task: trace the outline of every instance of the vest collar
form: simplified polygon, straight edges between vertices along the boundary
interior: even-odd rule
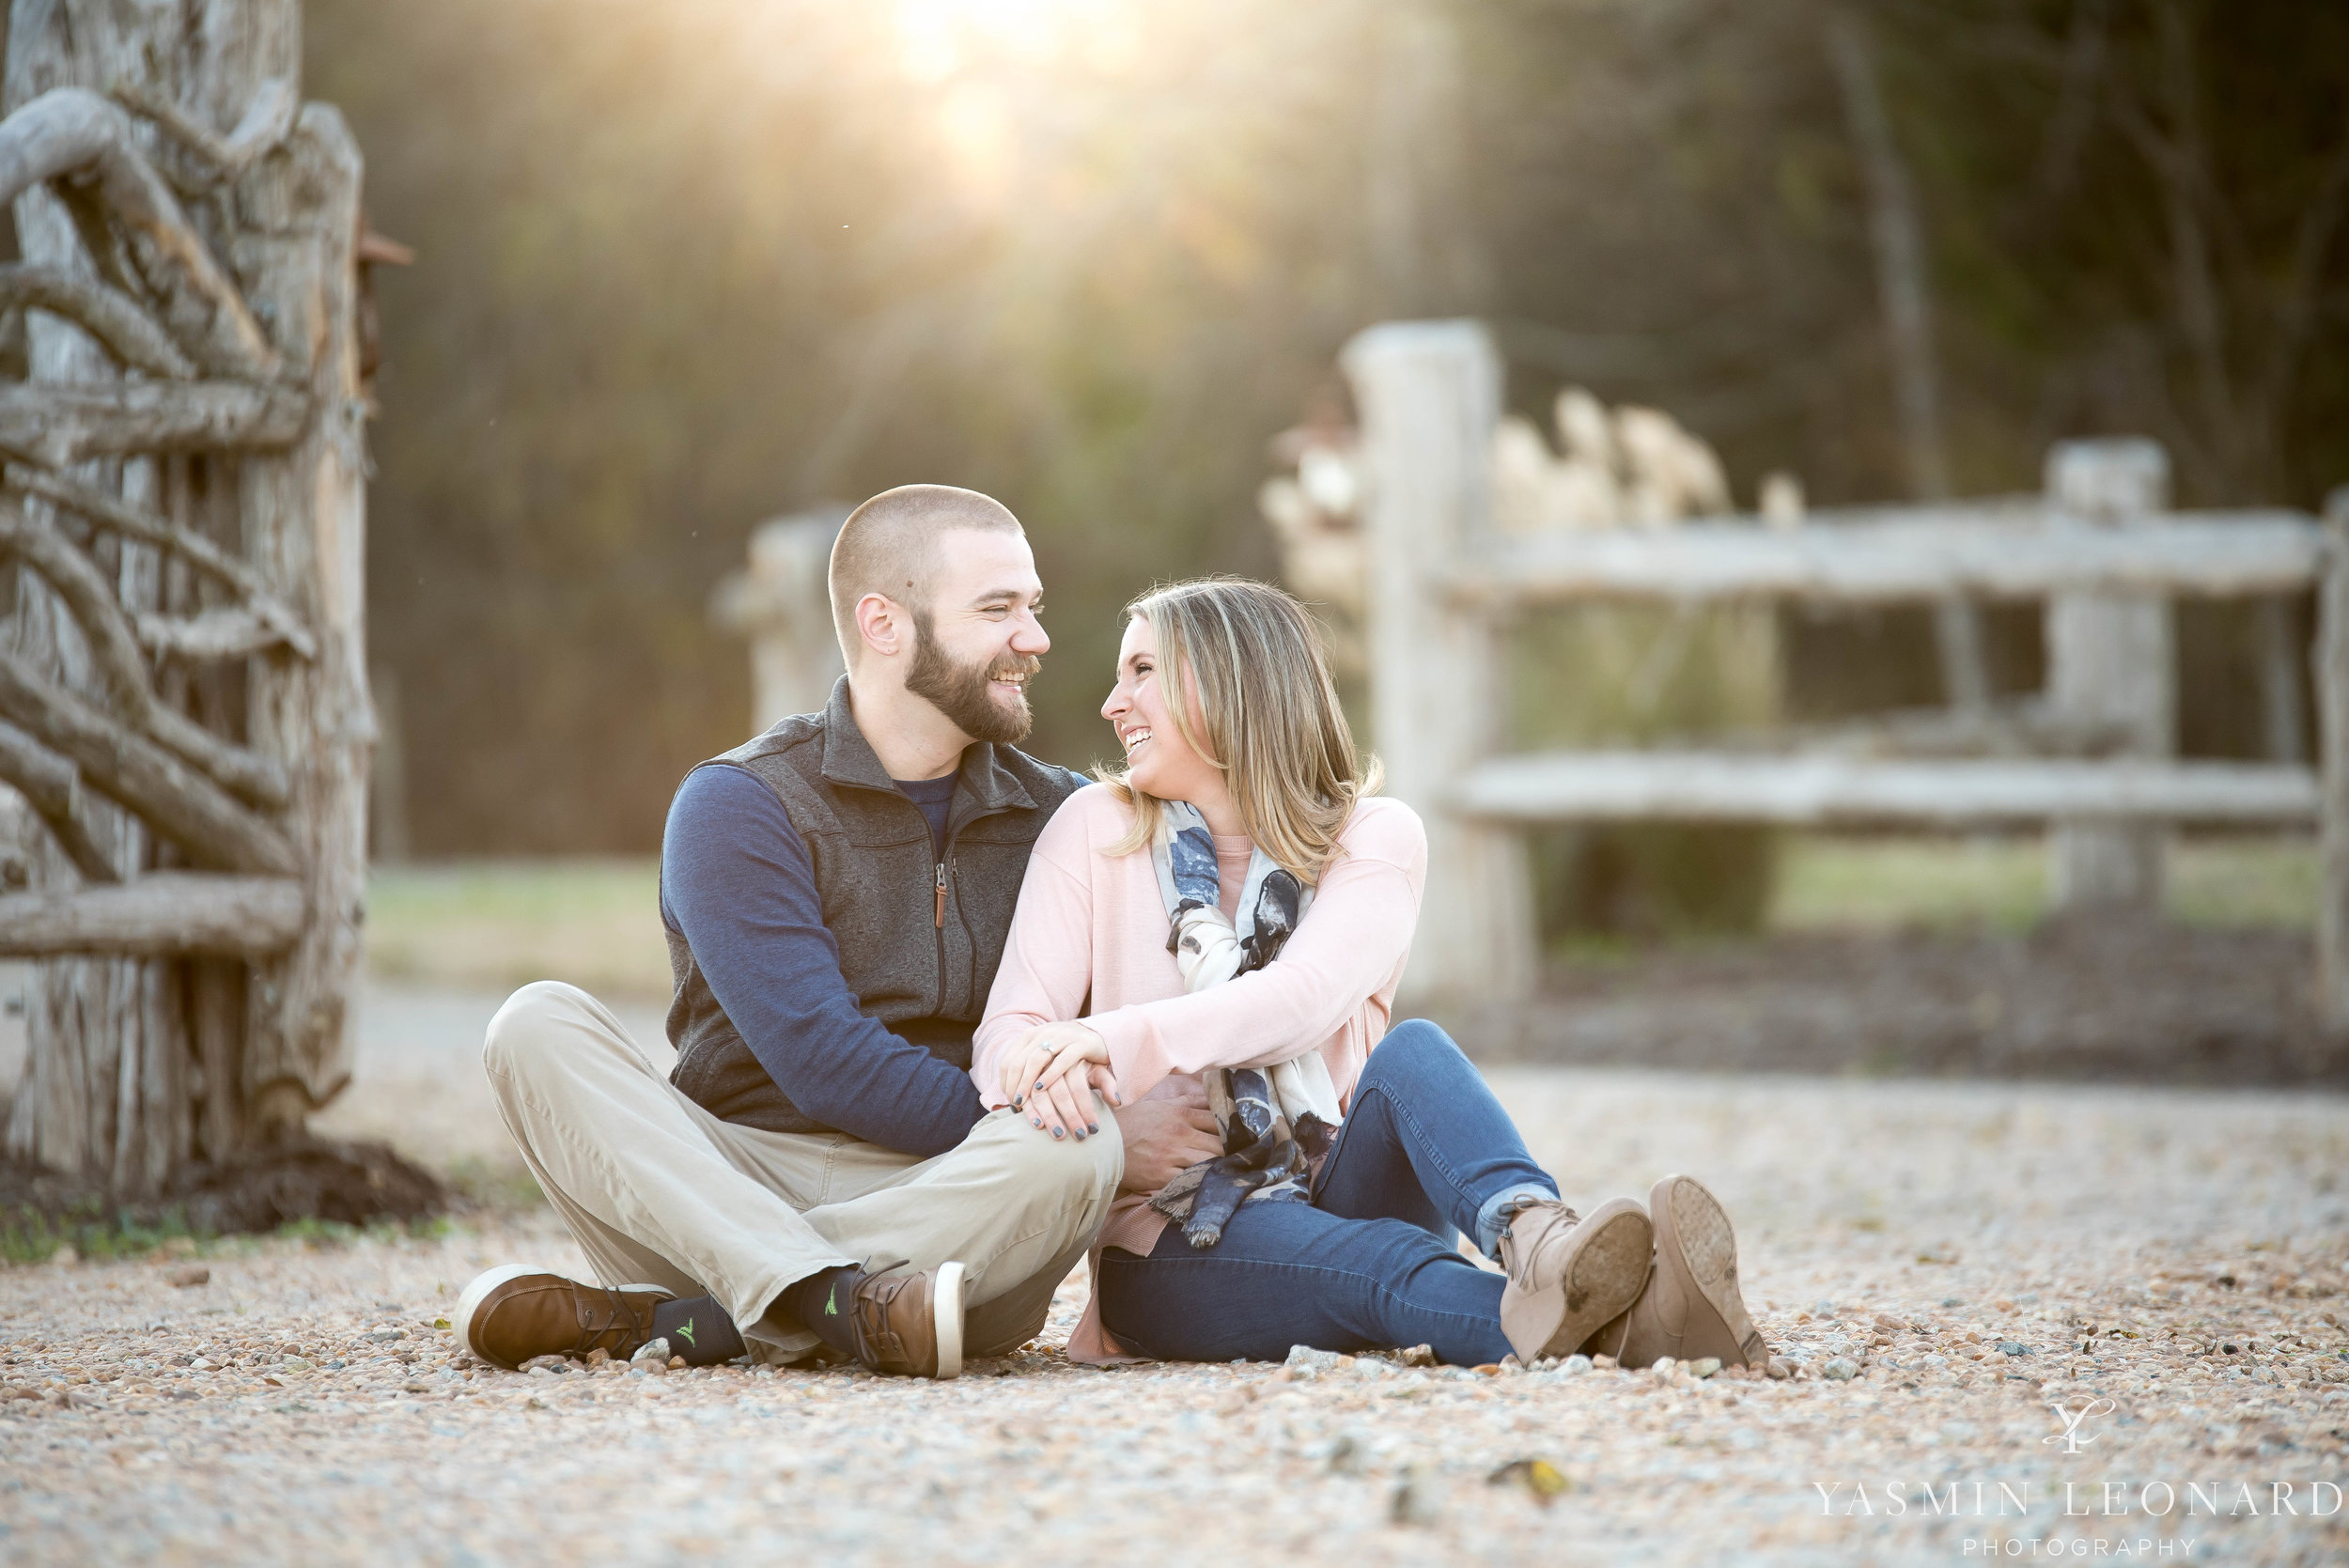
[[[848,677],[844,674],[836,681],[825,708],[822,774],[830,783],[902,794],[856,722],[850,707]],[[1035,807],[1035,800],[999,757],[996,745],[980,741],[964,751],[951,816],[957,823],[1008,809]]]

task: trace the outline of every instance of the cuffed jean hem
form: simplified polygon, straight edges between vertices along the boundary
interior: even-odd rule
[[[1517,1209],[1533,1201],[1555,1201],[1561,1196],[1553,1184],[1526,1182],[1515,1185],[1490,1197],[1481,1204],[1476,1219],[1475,1243],[1486,1257],[1499,1261],[1498,1244]]]

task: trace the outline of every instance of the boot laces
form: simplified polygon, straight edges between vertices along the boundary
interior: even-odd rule
[[[652,1321],[649,1310],[641,1313],[630,1303],[625,1293],[615,1287],[576,1287],[576,1300],[581,1337],[572,1354],[583,1357],[607,1335],[625,1325],[618,1345],[606,1348],[615,1353],[630,1354],[650,1341]],[[599,1306],[603,1309],[599,1319],[595,1309]]]
[[[1555,1212],[1556,1218],[1532,1243],[1538,1250],[1541,1241],[1568,1233],[1580,1220],[1579,1212],[1558,1199],[1529,1199],[1520,1203],[1512,1212],[1500,1236],[1499,1245],[1504,1268],[1514,1277],[1518,1273],[1517,1254],[1520,1245],[1514,1226],[1517,1218],[1531,1211],[1550,1210]]]
[[[868,1265],[852,1296],[850,1314],[851,1334],[859,1363],[875,1370],[885,1358],[904,1358],[905,1349],[901,1338],[888,1327],[889,1311],[896,1296],[910,1285],[917,1276],[911,1272],[896,1272],[908,1268],[910,1260],[901,1259],[876,1269]]]

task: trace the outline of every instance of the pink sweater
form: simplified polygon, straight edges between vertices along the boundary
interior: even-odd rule
[[[1425,835],[1417,815],[1402,802],[1377,797],[1361,801],[1339,837],[1343,852],[1328,864],[1304,919],[1273,965],[1189,996],[1166,944],[1168,919],[1148,849],[1112,859],[1104,852],[1129,829],[1130,814],[1105,786],[1095,784],[1066,800],[1034,846],[985,1018],[975,1035],[972,1076],[990,1109],[1007,1103],[1000,1077],[1011,1048],[1032,1027],[1083,1017],[1101,1036],[1129,1102],[1208,1067],[1265,1065],[1317,1047],[1346,1107],[1367,1054],[1384,1034],[1417,918],[1426,860]],[[1140,1193],[1117,1199],[1097,1245],[1148,1255],[1166,1224]],[[1090,1304],[1067,1352],[1073,1360],[1097,1361],[1122,1358]],[[1246,839],[1217,839],[1226,913],[1234,909],[1251,849]]]

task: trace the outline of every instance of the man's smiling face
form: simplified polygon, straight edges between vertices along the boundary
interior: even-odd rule
[[[926,608],[912,613],[919,643],[906,678],[907,689],[925,698],[973,739],[1009,745],[1025,737],[1034,723],[1025,690],[1050,644],[1040,623],[1042,587],[1026,537],[1016,533],[957,529],[941,536]]]

